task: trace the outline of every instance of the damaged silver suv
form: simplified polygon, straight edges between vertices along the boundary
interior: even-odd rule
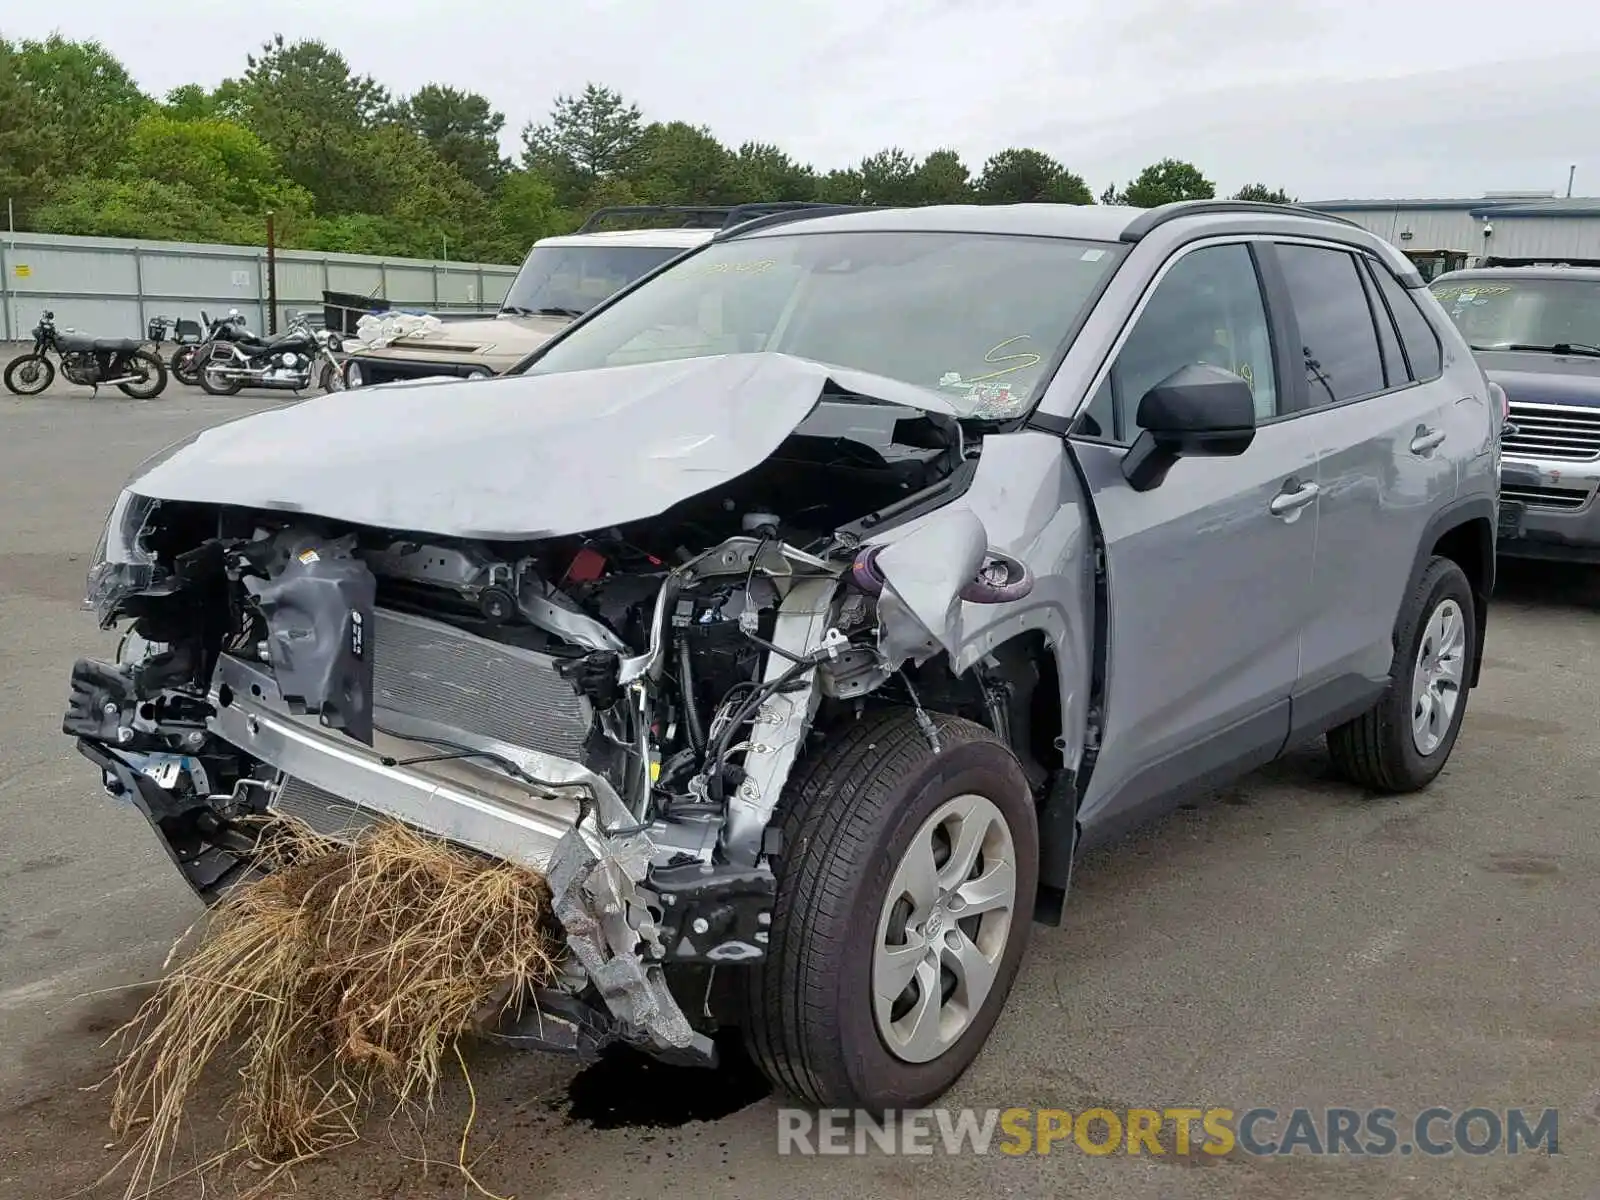
[[[1423,788],[1450,756],[1479,667],[1495,549],[1500,414],[1468,349],[1402,255],[1352,224],[1294,208],[1212,201],[1150,210],[1044,205],[774,215],[736,228],[583,316],[510,374],[471,389],[409,382],[315,400],[207,430],[144,464],[115,503],[88,585],[101,625],[132,624],[116,662],[78,662],[65,726],[113,793],[138,805],[191,885],[206,898],[253,872],[259,814],[291,814],[338,838],[389,818],[547,873],[567,953],[563,975],[507,1034],[527,1045],[585,1053],[616,1039],[690,1061],[711,1062],[718,1028],[736,1027],[776,1085],[819,1106],[906,1107],[937,1098],[976,1057],[1012,988],[1032,922],[1059,916],[1077,852],[1184,795],[1325,733],[1337,769],[1374,792]]]

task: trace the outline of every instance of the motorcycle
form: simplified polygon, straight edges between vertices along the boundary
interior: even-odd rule
[[[63,375],[74,384],[91,387],[97,395],[99,386],[112,385],[134,399],[154,399],[166,386],[167,370],[159,355],[145,348],[146,342],[136,339],[94,339],[69,330],[57,330],[53,312],[46,310],[33,330],[33,351],[13,359],[3,372],[6,389],[17,395],[32,396],[44,392],[54,380],[56,369],[46,354],[52,350],[59,356]]]
[[[213,319],[201,309],[201,336],[193,343],[182,345],[173,353],[170,363],[171,372],[180,382],[190,386],[200,385],[200,367],[208,356],[212,345],[219,338],[227,340],[236,335],[251,336],[245,327],[245,318],[234,308],[226,316]]]
[[[327,391],[343,390],[343,373],[336,354],[343,345],[336,335],[313,329],[300,314],[292,314],[287,333],[264,340],[237,326],[219,328],[199,368],[201,386],[212,395],[233,395],[245,386],[300,392],[315,383]]]

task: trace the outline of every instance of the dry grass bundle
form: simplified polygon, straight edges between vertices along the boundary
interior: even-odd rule
[[[137,1135],[118,1166],[131,1165],[130,1198],[168,1165],[190,1095],[208,1068],[227,1062],[238,1072],[228,1105],[229,1143],[212,1165],[247,1157],[268,1164],[291,1164],[355,1139],[367,1106],[383,1092],[397,1104],[432,1102],[444,1057],[489,1008],[516,1003],[527,988],[550,980],[556,948],[547,884],[535,871],[475,855],[393,824],[377,826],[351,847],[330,841],[302,827],[274,828],[270,841],[277,868],[264,878],[236,889],[206,916],[193,951],[171,968],[153,995],[120,1033],[122,1054],[114,1071],[113,1127],[119,1136]]]

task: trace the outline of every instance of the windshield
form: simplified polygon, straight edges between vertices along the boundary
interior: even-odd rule
[[[1430,288],[1473,349],[1547,348],[1569,345],[1584,347],[1600,347],[1600,280],[1535,278],[1509,280],[1483,277],[1441,280]]]
[[[767,235],[720,242],[656,277],[555,342],[527,368],[535,374],[769,350],[888,377],[941,392],[968,415],[1002,419],[1031,409],[1051,359],[1120,257],[1114,245],[1043,237],[876,231]]]
[[[523,314],[579,315],[667,260],[683,252],[681,247],[592,245],[546,245],[533,247],[510,287],[501,311]]]

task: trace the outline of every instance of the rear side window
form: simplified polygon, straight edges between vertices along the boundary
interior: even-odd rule
[[[1418,306],[1414,298],[1385,265],[1379,262],[1371,262],[1372,273],[1378,280],[1380,291],[1399,331],[1410,367],[1412,378],[1423,382],[1438,378],[1442,372],[1442,359],[1440,343],[1436,333]]]
[[[1361,263],[1360,274],[1365,285],[1379,338],[1388,388],[1406,387],[1411,381],[1406,358],[1402,350],[1396,329],[1384,300],[1379,297],[1370,260],[1357,260]]]
[[[1300,331],[1302,357],[1312,406],[1343,402],[1384,391],[1386,384],[1375,324],[1354,256],[1347,252],[1303,245],[1279,244],[1276,249]]]

